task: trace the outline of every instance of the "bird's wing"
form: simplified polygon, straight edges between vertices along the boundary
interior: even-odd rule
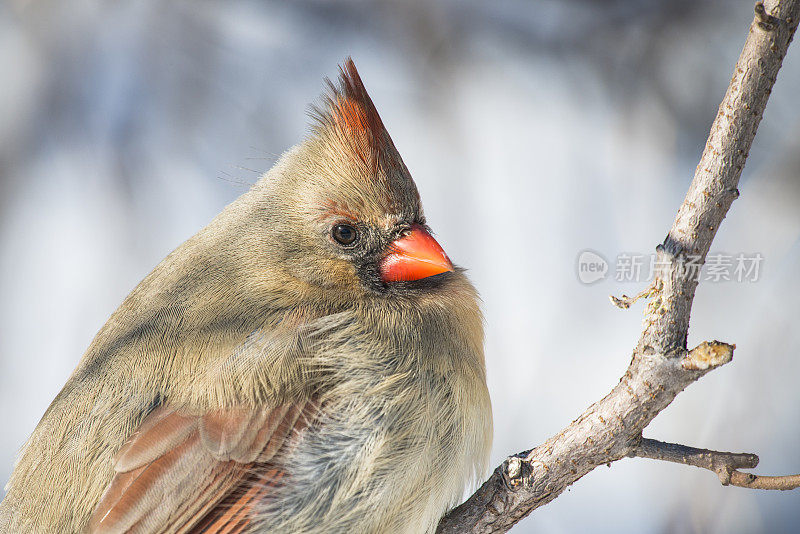
[[[160,406],[147,416],[139,428],[126,443],[116,457],[115,474],[91,517],[87,530],[92,534],[170,532],[179,533],[234,534],[245,531],[252,520],[253,506],[271,493],[284,474],[273,458],[291,445],[292,437],[307,426],[318,409],[311,400],[271,408],[255,409],[249,408],[219,410],[200,415],[192,415]]]

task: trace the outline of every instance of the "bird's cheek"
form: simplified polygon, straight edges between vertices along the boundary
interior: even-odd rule
[[[410,233],[396,240],[390,245],[388,254],[381,261],[379,266],[382,280],[386,282],[413,281],[425,278],[453,270],[453,266],[447,255],[439,244],[425,229],[418,225],[414,225]]]

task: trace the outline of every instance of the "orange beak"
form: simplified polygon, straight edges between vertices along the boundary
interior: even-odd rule
[[[380,264],[381,277],[384,282],[407,281],[414,281],[453,270],[453,266],[445,252],[435,239],[419,225],[413,225],[410,233],[394,241],[389,248],[389,252],[383,259]]]

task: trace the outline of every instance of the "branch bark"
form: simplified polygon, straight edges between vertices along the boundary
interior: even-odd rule
[[[754,489],[789,490],[800,487],[800,475],[776,476],[760,476],[748,473],[742,473],[739,469],[756,467],[759,462],[758,456],[750,453],[733,453],[708,450],[643,438],[638,446],[629,453],[629,457],[636,457],[653,459],[695,466],[715,472],[723,485],[731,485]]]
[[[735,346],[714,341],[687,351],[686,344],[691,309],[700,271],[686,268],[688,258],[698,258],[703,264],[716,232],[734,199],[738,198],[738,182],[776,77],[800,19],[800,0],[772,0],[756,4],[754,19],[690,187],[673,224],[663,243],[657,247],[659,271],[645,296],[649,299],[642,334],[635,348],[629,368],[613,390],[555,436],[539,447],[508,457],[469,499],[444,517],[436,530],[439,534],[505,532],[539,506],[546,505],[593,468],[630,456],[655,457],[654,441],[642,439],[642,431],[681,391],[708,372],[730,361]],[[756,455],[741,455],[688,448],[669,452],[661,448],[662,459],[710,468],[700,464],[705,453],[713,471],[730,473],[728,483],[750,488],[781,489],[798,486],[800,475],[785,477],[759,477],[737,471],[757,462]]]

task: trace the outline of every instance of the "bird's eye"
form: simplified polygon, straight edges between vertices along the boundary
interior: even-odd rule
[[[357,239],[357,230],[352,226],[344,224],[337,224],[332,229],[332,236],[337,242],[343,245],[352,245]]]

